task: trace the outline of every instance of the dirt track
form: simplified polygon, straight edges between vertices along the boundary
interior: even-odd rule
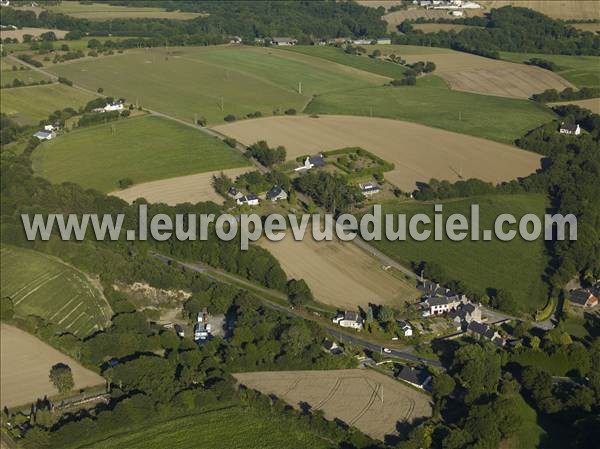
[[[57,363],[65,363],[72,369],[75,385],[74,392],[81,388],[104,384],[105,380],[97,374],[81,366],[78,362],[56,350],[42,341],[24,331],[12,326],[0,324],[0,353],[1,357],[0,394],[1,406],[10,407],[27,404],[41,398],[58,394],[56,389],[49,379],[50,368]]]
[[[187,202],[194,203],[202,201],[212,201],[219,204],[223,203],[225,199],[216,192],[212,186],[212,179],[213,175],[219,175],[221,172],[232,178],[251,170],[251,166],[232,169],[215,171],[160,180],[138,184],[124,190],[111,192],[110,195],[118,197],[128,202],[132,202],[138,198],[144,198],[151,203],[165,203],[169,205],[174,205]]]
[[[288,234],[285,239],[279,242],[273,242],[262,238],[259,243],[279,260],[286,274],[292,278],[303,279],[307,282],[317,300],[323,303],[355,311],[358,305],[365,308],[371,303],[398,306],[406,300],[418,297],[417,290],[385,271],[377,261],[350,242],[330,241],[316,242],[307,236],[303,241],[296,241]]]
[[[314,154],[322,151],[358,145],[395,164],[395,169],[385,174],[388,180],[406,191],[413,191],[417,182],[427,182],[432,178],[453,181],[461,179],[476,178],[496,183],[532,173],[540,166],[540,156],[508,145],[411,123],[388,119],[350,116],[322,116],[315,118],[304,116],[279,116],[252,120],[247,120],[216,127],[218,131],[248,145],[264,138],[270,145],[285,145],[289,159],[306,154]]]
[[[431,402],[428,396],[386,376],[368,369],[350,369],[346,370],[262,372],[233,374],[239,383],[267,394],[273,394],[295,407],[299,408],[301,403],[307,403],[312,410],[322,410],[328,419],[337,418],[373,437],[382,440],[386,435],[397,434],[397,423],[405,421],[409,422],[422,417],[431,416],[432,409]]]

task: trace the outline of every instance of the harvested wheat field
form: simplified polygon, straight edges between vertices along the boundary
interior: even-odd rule
[[[477,2],[487,9],[498,8],[509,5],[527,8],[535,10],[553,18],[567,20],[582,20],[598,19],[600,16],[600,3],[596,0],[482,0]]]
[[[528,175],[540,167],[540,156],[508,145],[412,123],[388,119],[351,116],[322,116],[315,118],[304,116],[279,116],[243,121],[216,127],[218,131],[248,145],[264,138],[270,145],[284,145],[289,159],[322,151],[354,146],[359,146],[394,164],[396,169],[385,174],[386,179],[406,191],[414,190],[417,182],[427,182],[432,178],[443,180],[456,181],[461,179],[476,178],[495,183]]]
[[[283,240],[277,242],[261,239],[258,244],[266,249],[278,259],[287,275],[292,278],[305,280],[319,302],[342,308],[355,309],[359,306],[365,307],[370,303],[398,306],[407,300],[416,298],[420,295],[416,289],[384,270],[380,263],[351,242],[342,242],[337,240],[316,242],[308,235],[301,241],[295,241],[289,233]]]
[[[421,53],[415,50],[414,46],[381,45],[376,47],[385,55],[394,53],[403,57],[409,63],[420,61],[433,61],[436,65],[435,75],[441,76],[449,85],[451,89],[487,95],[520,98],[530,98],[532,94],[539,93],[547,89],[562,90],[573,85],[556,73],[533,66],[492,59],[446,49],[428,48]],[[406,48],[407,52],[402,51]]]
[[[434,33],[440,31],[455,31],[457,32],[465,29],[474,28],[479,28],[474,26],[457,24],[451,24],[426,23],[422,24],[414,24],[413,27],[414,29],[423,31],[425,33]]]
[[[384,375],[368,369],[348,369],[325,371],[293,371],[242,373],[233,374],[239,383],[267,394],[273,394],[293,406],[298,408],[304,403],[308,404],[312,410],[322,410],[326,418],[331,419],[336,418],[356,427],[373,438],[383,440],[385,436],[397,434],[397,423],[410,422],[419,418],[431,416],[432,410],[431,400],[428,396]]]
[[[27,404],[41,398],[57,395],[58,391],[49,380],[49,373],[52,366],[58,363],[66,363],[72,370],[75,385],[73,391],[88,387],[105,384],[105,380],[97,374],[83,367],[73,359],[61,353],[37,338],[15,327],[0,323],[0,374],[0,395],[1,407],[10,407]]]
[[[252,169],[249,167],[240,167],[242,168],[229,169],[171,178],[143,183],[139,184],[123,190],[111,192],[110,195],[116,196],[130,203],[139,198],[144,198],[151,203],[164,203],[170,205],[174,205],[188,202],[194,204],[198,202],[212,201],[221,205],[224,201],[223,197],[216,192],[212,185],[212,177],[221,173],[233,178]]]
[[[600,114],[600,98],[592,98],[590,99],[574,101],[559,102],[550,104],[551,106],[566,105],[570,104],[585,108],[593,112],[593,113]]]

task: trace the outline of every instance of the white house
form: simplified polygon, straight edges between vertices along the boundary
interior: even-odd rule
[[[373,195],[380,192],[380,189],[378,185],[374,183],[360,183],[359,186],[360,190],[363,195],[368,196]]]
[[[405,337],[409,337],[413,336],[413,330],[411,326],[405,321],[401,320],[398,320],[397,323],[402,332]]]
[[[574,124],[566,123],[562,122],[560,126],[559,131],[561,134],[574,135],[580,135],[581,133],[581,129],[579,124]]]
[[[372,44],[372,40],[366,39],[356,39],[351,42],[355,45],[370,45]]]
[[[433,297],[427,298],[422,304],[425,309],[423,316],[429,316],[440,315],[457,309],[460,304],[464,304],[467,300],[466,296],[462,295],[451,295],[453,296]]]
[[[274,202],[277,201],[282,200],[286,200],[288,197],[288,195],[281,187],[275,186],[266,194],[266,198]]]
[[[451,15],[455,17],[462,17],[464,16],[464,12],[461,10],[454,10],[450,12]]]
[[[362,329],[363,321],[358,312],[350,311],[346,311],[343,313],[341,313],[332,319],[332,322],[342,327],[357,329]]]
[[[272,44],[278,46],[291,46],[296,45],[297,41],[296,39],[285,37],[273,37],[271,40]]]
[[[197,315],[197,323],[202,323],[206,321],[207,317],[207,309],[205,308],[203,308],[203,310],[198,312]]]
[[[377,39],[377,44],[380,45],[391,45],[391,39],[389,38],[379,38],[381,39]]]
[[[52,132],[57,130],[57,128],[52,125],[45,125],[44,127],[44,131]]]
[[[209,337],[209,333],[206,329],[205,325],[201,323],[197,323],[194,330],[194,340],[197,341],[201,340],[205,340]]]
[[[243,197],[244,196],[237,188],[233,187],[231,187],[228,191],[228,196],[229,196],[234,199],[237,200]]]
[[[40,140],[49,140],[53,139],[56,135],[54,131],[49,131],[43,130],[45,131],[39,131],[32,135]]]
[[[118,101],[117,102],[109,103],[104,106],[103,111],[106,112],[115,111],[119,111],[124,109],[124,106],[122,102]]]
[[[237,199],[236,202],[239,205],[244,205],[255,206],[259,205],[259,200],[257,196],[256,195],[248,194],[250,195],[243,196]]]
[[[322,155],[318,155],[320,156],[306,157],[306,158],[303,165],[294,169],[296,171],[309,170],[315,167],[321,167],[325,165],[326,164],[324,159]]]

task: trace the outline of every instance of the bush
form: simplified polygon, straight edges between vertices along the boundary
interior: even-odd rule
[[[200,117],[196,119],[196,124],[200,126],[205,127],[207,123],[207,119],[204,117]]]
[[[293,108],[289,108],[291,109],[288,109],[284,112],[286,116],[287,115],[296,115],[296,110]]]
[[[224,117],[224,121],[228,122],[232,122],[236,120],[236,117],[234,115],[230,114],[229,114]]]
[[[224,142],[229,146],[233,148],[235,148],[237,144],[237,140],[233,138],[228,137],[224,139]]]
[[[73,82],[67,78],[61,76],[59,77],[58,78],[58,82],[66,85],[71,86],[73,85]]]
[[[130,178],[123,178],[118,181],[118,185],[120,189],[124,189],[130,187],[134,184],[133,180]]]

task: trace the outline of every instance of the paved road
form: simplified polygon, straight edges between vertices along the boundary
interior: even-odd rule
[[[382,352],[382,346],[357,335],[352,335],[342,331],[322,325],[320,321],[315,321],[329,334],[333,337],[341,341],[351,342],[353,345],[377,352]],[[401,359],[416,363],[420,363],[437,368],[444,369],[439,361],[428,359],[414,355],[412,346],[400,349],[389,349],[392,351],[386,356],[392,356]],[[169,257],[156,253],[152,253],[152,256],[163,262],[173,265],[178,265],[192,271],[201,273],[214,280],[221,282],[228,282],[220,278],[216,278],[210,274],[211,269],[207,269],[198,264],[181,262]],[[285,295],[266,288],[257,286],[244,279],[241,279],[229,273],[224,273],[219,270],[219,276],[223,275],[231,279],[231,284],[237,287],[241,284],[246,284],[253,290],[263,291],[271,296],[286,298]],[[308,319],[305,316],[287,306],[285,306],[261,297],[260,299],[264,302],[265,306],[282,313],[304,319]]]

